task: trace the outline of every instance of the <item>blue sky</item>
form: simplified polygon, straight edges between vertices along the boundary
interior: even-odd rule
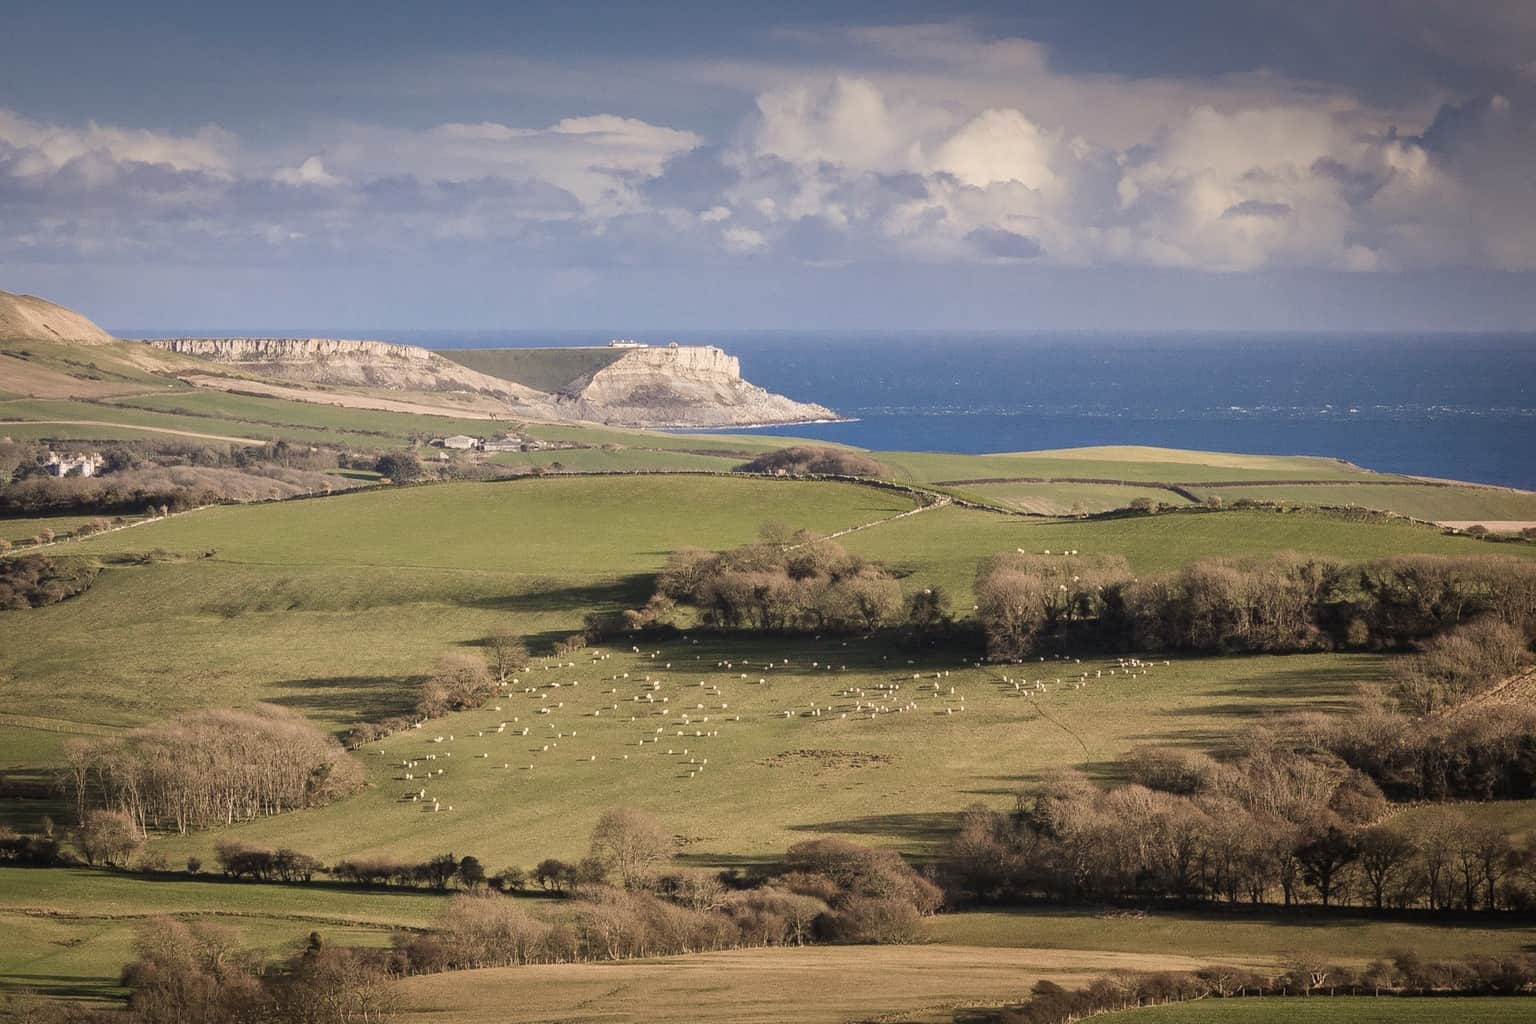
[[[115,327],[335,330],[346,328],[1433,328],[1536,329],[1536,5],[1520,0],[1337,0],[1326,5],[1262,0],[1018,0],[1012,3],[691,3],[35,4],[6,14],[0,64],[0,288],[48,295]]]

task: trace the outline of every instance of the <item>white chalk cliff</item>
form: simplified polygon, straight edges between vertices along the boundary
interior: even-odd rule
[[[713,346],[630,347],[602,367],[551,392],[471,369],[423,348],[368,340],[272,338],[180,338],[155,340],[149,343],[176,353],[226,365],[252,377],[322,386],[412,392],[472,394],[506,403],[509,412],[533,418],[593,422],[634,427],[705,427],[802,422],[836,418],[830,409],[773,394],[742,379],[738,359]]]

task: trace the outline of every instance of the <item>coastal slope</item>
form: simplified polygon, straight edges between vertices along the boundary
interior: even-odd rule
[[[12,341],[61,342],[88,345],[110,344],[114,338],[85,316],[58,304],[34,296],[0,291],[0,340]]]

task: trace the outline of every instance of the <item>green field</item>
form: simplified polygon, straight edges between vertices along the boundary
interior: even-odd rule
[[[98,517],[90,515],[57,515],[29,518],[0,518],[0,538],[16,543],[29,541],[45,529],[52,529],[57,536],[61,536],[91,522]],[[55,554],[59,549],[52,549]]]
[[[1196,558],[1295,550],[1355,561],[1405,552],[1536,555],[1533,545],[1488,546],[1426,527],[1311,511],[1230,510],[1056,521],[946,506],[895,519],[917,506],[906,494],[848,483],[638,474],[376,488],[321,499],[206,509],[69,544],[68,553],[107,560],[91,591],[48,608],[0,614],[0,676],[9,700],[0,721],[0,772],[40,779],[71,735],[102,735],[197,707],[275,701],[333,730],[406,711],[436,659],[505,626],[529,637],[537,653],[578,628],[585,613],[641,604],[669,552],[685,545],[718,549],[748,543],[768,521],[828,533],[865,525],[842,543],[899,571],[905,591],[942,583],[967,615],[977,561],[1013,549],[1123,555],[1141,573],[1170,569]],[[650,811],[683,839],[682,863],[703,868],[760,865],[800,840],[834,834],[924,857],[945,841],[967,803],[1009,807],[1020,787],[1066,766],[1112,781],[1121,755],[1139,743],[1219,748],[1270,713],[1341,707],[1388,665],[1379,654],[1173,659],[1133,678],[1110,674],[1112,657],[986,670],[955,654],[916,654],[890,639],[726,637],[702,633],[636,650],[620,644],[536,664],[490,706],[437,719],[364,748],[367,789],[334,805],[185,837],[157,836],[150,847],[177,865],[225,837],[299,849],[329,862],[353,854],[475,854],[491,869],[581,854],[601,811],[624,804]],[[936,945],[903,951],[747,951],[630,965],[611,1019],[683,1020],[707,973],[731,969],[732,1020],[826,1020],[827,1003],[789,1014],[774,993],[820,983],[872,958],[905,972],[926,957],[958,956],[980,973],[915,983],[889,1005],[874,988],[850,1012],[952,1005],[964,980],[977,979],[971,998],[1021,998],[1035,976],[1078,982],[1112,966],[1187,967],[1214,958],[1269,965],[1297,950],[1357,961],[1410,946],[1427,955],[1530,948],[1532,928],[1449,928],[1411,921],[1201,914],[1108,918],[1089,913],[1031,911],[943,916],[929,924]],[[438,904],[433,895],[135,878],[98,872],[0,870],[0,916],[19,938],[0,958],[0,985],[37,984],[56,994],[109,995],[137,923],[154,910],[235,920],[251,943],[280,953],[314,928],[337,941],[384,943],[390,927],[419,927]],[[566,965],[408,982],[413,1020],[476,1020],[463,1000],[494,1013],[501,991],[567,983],[600,998],[618,965]],[[607,456],[730,461],[732,438],[644,435],[656,448],[539,453],[604,469]],[[0,819],[28,828],[65,810],[49,800],[0,803]],[[528,1000],[525,1019],[575,1020],[558,1007]],[[111,556],[157,549],[169,559],[131,566]],[[1528,829],[1528,807],[1481,811]],[[1042,681],[1046,693],[1026,697],[1003,676]],[[660,990],[678,997],[648,1016],[646,999]],[[406,798],[424,787],[443,809]]]
[[[113,399],[102,404],[118,408],[227,421],[254,429],[261,427],[280,430],[314,428],[335,435],[334,440],[361,444],[404,445],[413,437],[438,436],[461,433],[487,437],[507,430],[512,424],[491,421],[352,408],[217,391],[196,391],[157,395],[140,395]],[[210,429],[214,433],[230,432]]]
[[[961,608],[967,608],[977,562],[993,553],[1022,549],[1029,552],[1076,550],[1085,555],[1125,555],[1134,571],[1166,571],[1200,558],[1258,556],[1283,551],[1313,553],[1353,562],[1406,553],[1536,555],[1536,546],[1511,544],[1492,548],[1470,538],[1447,536],[1432,528],[1412,524],[1359,521],[1310,510],[1283,512],[1263,510],[1183,513],[1058,522],[1000,515],[980,510],[947,507],[848,536],[843,542],[851,549],[911,574],[910,585],[947,587]]]
[[[624,354],[623,350],[604,347],[572,347],[568,348],[537,348],[440,350],[437,354],[462,365],[492,376],[522,384],[546,392],[558,392],[581,377],[589,375],[613,363]]]
[[[1143,498],[1168,506],[1189,505],[1188,499],[1168,489],[1106,484],[1042,483],[966,484],[948,489],[959,497],[1028,514],[1057,517],[1100,513],[1129,507],[1133,501]]]
[[[1015,478],[1058,480],[1063,478],[1168,483],[1216,481],[1399,479],[1385,476],[1330,458],[1235,455],[1133,446],[1109,446],[1050,451],[973,455],[909,452],[882,452],[876,457],[906,479],[925,482],[1000,480]]]
[[[1107,1015],[1102,1019],[1120,1024],[1272,1024],[1427,1024],[1455,1021],[1459,1024],[1512,1024],[1536,1020],[1536,1000],[1529,998],[1449,998],[1345,997],[1323,998],[1290,997],[1282,998],[1210,1000],[1133,1010]]]
[[[310,931],[319,931],[326,942],[360,945],[386,945],[394,928],[416,928],[428,923],[444,897],[424,890],[380,893],[318,885],[304,887],[146,876],[129,876],[87,869],[36,869],[0,867],[0,922],[10,939],[0,947],[0,990],[25,987],[60,996],[102,997],[120,994],[116,982],[121,966],[131,958],[134,934],[156,915],[219,922],[235,930],[245,944],[277,956],[298,951]]]
[[[1352,505],[1389,511],[1429,521],[1449,520],[1536,521],[1536,494],[1505,489],[1424,485],[1397,486],[1363,483],[1346,483],[1327,485],[1270,486],[1243,486],[1194,489],[1201,496],[1214,495],[1229,503],[1244,498],[1290,504],[1330,505],[1339,506]]]
[[[1281,960],[1293,956],[1312,956],[1332,962],[1360,964],[1409,948],[1428,958],[1458,958],[1473,950],[1489,955],[1516,954],[1528,950],[1536,939],[1536,926],[1529,921],[1500,923],[1489,926],[1437,923],[1429,919],[1385,919],[1346,913],[1304,915],[1248,912],[1243,908],[1197,911],[1151,910],[1143,916],[1072,908],[1042,908],[998,911],[976,911],[935,917],[929,929],[934,941],[967,946],[1114,950],[1132,952],[1165,949],[1193,957],[1219,958],[1234,955]]]
[[[557,465],[561,470],[579,472],[597,472],[647,470],[730,472],[745,460],[739,455],[711,455],[684,451],[626,447],[602,447],[494,454],[486,460],[495,464],[517,467],[539,466],[548,468]]]

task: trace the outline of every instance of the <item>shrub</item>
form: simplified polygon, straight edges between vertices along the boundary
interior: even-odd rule
[[[423,684],[418,702],[418,710],[426,717],[438,717],[450,712],[478,707],[496,693],[496,682],[483,659],[467,653],[451,653],[440,658],[433,675]]]
[[[847,450],[808,446],[793,446],[761,455],[737,467],[738,472],[796,476],[827,475],[886,478],[892,475],[887,467],[863,454]]]

